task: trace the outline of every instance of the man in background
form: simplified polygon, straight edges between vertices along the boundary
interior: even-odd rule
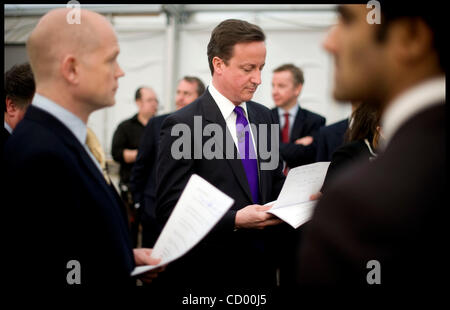
[[[67,20],[70,9],[55,9],[44,15],[33,30],[27,41],[27,51],[36,84],[36,92],[31,105],[5,146],[3,171],[10,182],[5,185],[6,200],[7,219],[20,219],[20,228],[16,230],[18,237],[8,244],[11,252],[9,266],[23,266],[15,270],[11,280],[17,285],[36,280],[39,287],[58,286],[120,286],[131,285],[136,282],[131,276],[134,267],[140,265],[155,264],[159,261],[149,257],[152,249],[133,249],[128,231],[125,211],[121,200],[104,169],[104,156],[97,140],[86,124],[91,112],[115,105],[115,94],[118,87],[118,80],[124,73],[117,62],[117,57],[120,51],[116,35],[112,26],[105,17],[95,12],[80,10],[81,24],[69,24]],[[150,281],[159,271],[142,274],[142,279]]]
[[[1,133],[1,147],[3,151],[4,144],[9,137],[16,126],[23,118],[28,107],[31,103],[35,90],[35,84],[33,74],[29,63],[23,63],[25,64],[15,65],[5,73],[4,80],[5,97],[4,116],[4,127]]]
[[[326,119],[315,113],[301,107],[298,100],[302,90],[304,82],[304,75],[302,70],[293,64],[285,64],[273,70],[272,87],[272,96],[276,106],[272,111],[275,119],[280,125],[280,153],[285,163],[284,173],[287,174],[289,168],[293,168],[302,165],[313,163],[315,160],[315,149],[312,144],[312,136],[316,134],[320,127],[324,126]]]
[[[136,162],[132,169],[130,181],[130,187],[138,214],[138,221],[142,227],[142,246],[152,248],[162,228],[157,224],[155,215],[156,203],[156,161],[159,147],[160,131],[163,122],[169,114],[164,114],[152,118],[145,128],[140,141],[137,158]],[[186,76],[180,80],[177,87],[175,100],[176,110],[179,110],[195,100],[205,91],[205,87],[203,83],[198,77]]]
[[[139,87],[135,93],[135,102],[138,108],[138,112],[131,118],[121,122],[114,133],[112,143],[111,151],[113,159],[120,164],[120,169],[119,173],[120,177],[119,186],[122,198],[128,210],[128,214],[134,247],[137,246],[138,226],[134,204],[131,193],[129,189],[130,183],[131,169],[136,161],[139,143],[145,128],[148,122],[156,113],[158,106],[158,99],[153,89],[149,87]]]

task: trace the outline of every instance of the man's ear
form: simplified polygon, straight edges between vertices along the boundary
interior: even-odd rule
[[[225,65],[224,61],[220,58],[216,56],[212,59],[213,68],[214,66],[214,72],[221,74],[223,72],[223,68]]]
[[[61,63],[60,70],[61,74],[66,80],[68,82],[72,84],[78,84],[79,82],[79,63],[74,55],[70,54],[66,55]]]
[[[6,98],[5,104],[6,106],[6,110],[7,114],[11,116],[12,115],[16,112],[18,108],[17,107],[11,98],[7,97]]]
[[[430,29],[421,18],[403,18],[396,22],[393,39],[397,40],[397,44],[394,44],[396,56],[398,60],[408,65],[421,61],[428,56],[433,49],[433,36]]]

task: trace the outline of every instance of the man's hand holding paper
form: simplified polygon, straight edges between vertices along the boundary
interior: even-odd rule
[[[231,206],[235,201],[216,188],[211,184],[194,173],[189,180],[165,226],[157,240],[151,254],[151,258],[162,259],[158,265],[136,267],[131,275],[137,275],[167,264],[177,259],[185,254],[204,238],[207,234]]]
[[[282,189],[277,199],[273,204],[273,206],[268,212],[275,215],[295,228],[296,228],[308,221],[311,217],[317,200],[310,200],[311,198],[320,197],[318,194],[323,184],[326,174],[330,162],[319,162],[313,164],[297,167],[290,170]]]
[[[236,213],[235,227],[239,229],[242,228],[258,229],[262,229],[268,226],[276,225],[282,223],[282,221],[273,215],[267,212],[271,207],[267,205],[250,205],[243,208]]]

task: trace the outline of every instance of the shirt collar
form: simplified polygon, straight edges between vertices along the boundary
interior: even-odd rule
[[[5,121],[4,122],[4,127],[11,135],[12,133],[12,129],[9,124]]]
[[[32,105],[41,109],[47,112],[56,118],[61,122],[72,132],[82,145],[84,145],[86,140],[87,130],[86,124],[83,123],[83,121],[71,112],[49,99],[37,93],[36,92],[33,98]]]
[[[235,106],[229,99],[224,96],[216,89],[211,81],[209,84],[208,89],[211,95],[218,106],[225,120],[231,115],[234,110]],[[241,106],[243,109],[248,119],[247,107],[246,106],[246,102],[242,102],[239,106]]]
[[[288,115],[293,117],[297,114],[299,107],[298,103],[297,102],[287,113],[290,114]],[[279,118],[284,118],[285,110],[281,108],[278,108]]]
[[[409,119],[426,108],[439,104],[443,104],[445,100],[445,76],[440,76],[428,80],[406,91],[394,99],[383,114],[381,121],[382,134],[384,138],[380,142],[380,146],[383,150],[388,144],[397,130]]]

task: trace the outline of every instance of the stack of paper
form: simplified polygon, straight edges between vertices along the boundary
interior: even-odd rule
[[[316,163],[297,167],[290,170],[280,193],[276,201],[265,205],[274,205],[268,212],[275,215],[293,227],[296,228],[308,221],[311,217],[317,201],[311,201],[310,196],[319,192],[323,184],[330,162],[318,162]]]

